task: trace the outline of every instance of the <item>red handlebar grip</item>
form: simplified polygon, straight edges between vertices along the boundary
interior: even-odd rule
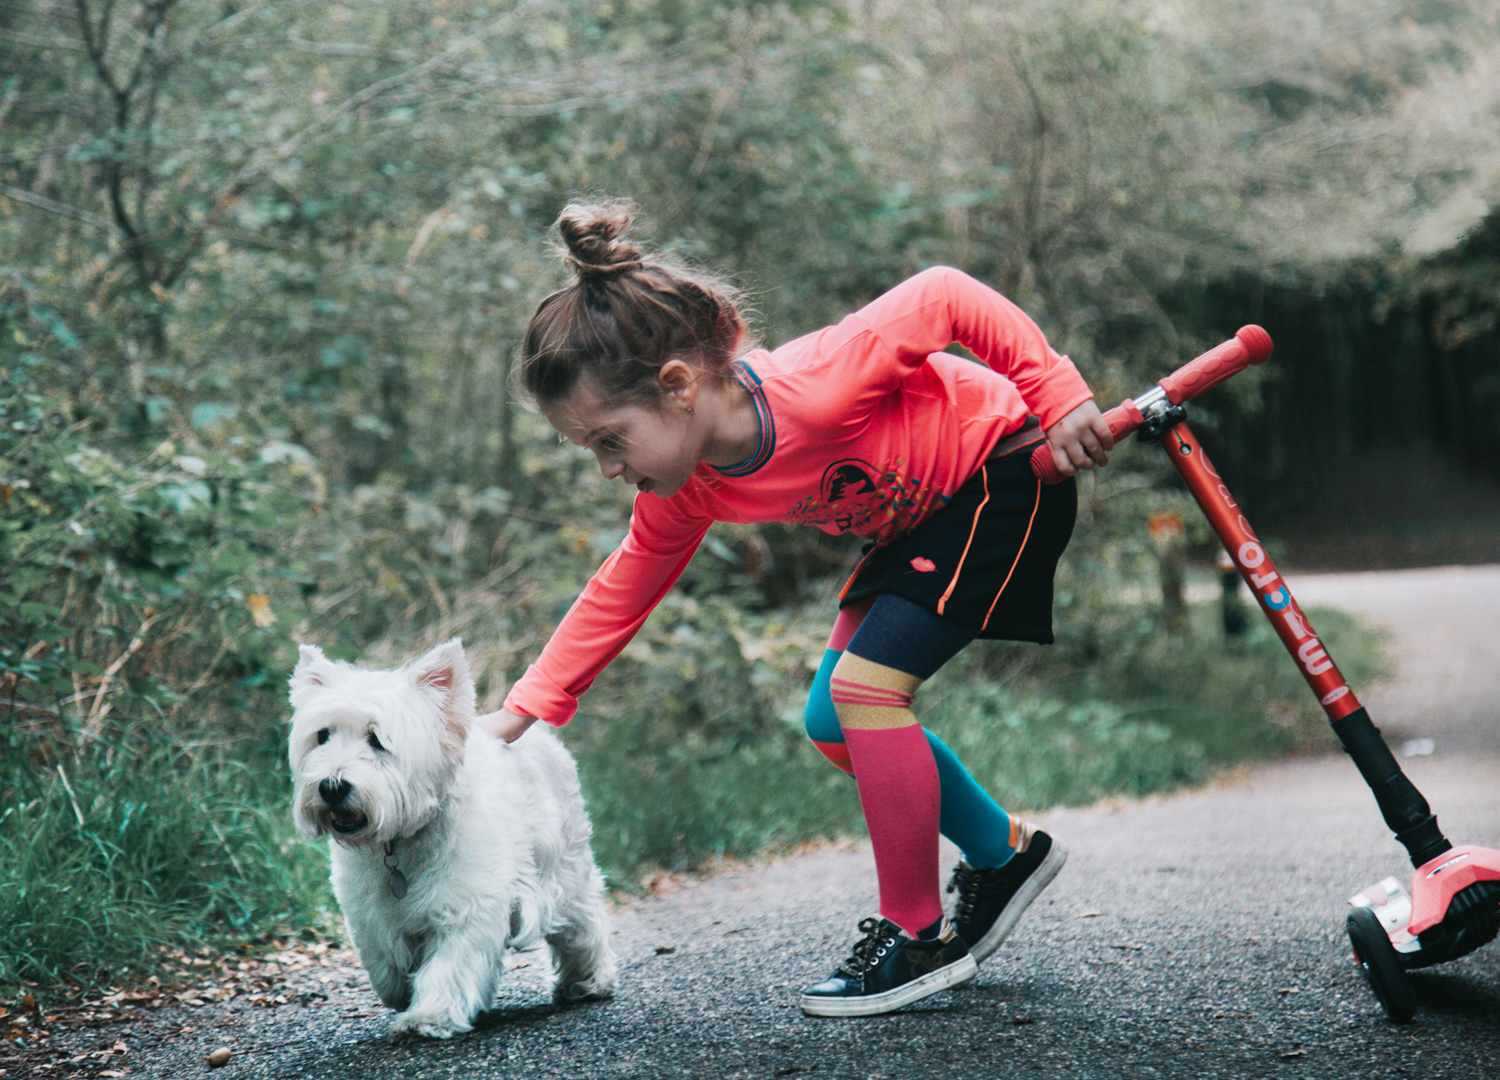
[[[1208,351],[1159,382],[1169,401],[1176,406],[1197,396],[1248,366],[1264,362],[1271,354],[1272,344],[1269,334],[1259,326],[1247,325],[1239,330],[1235,337]]]
[[[1126,399],[1121,405],[1104,413],[1103,417],[1110,428],[1112,440],[1116,443],[1144,423],[1144,418],[1133,399]]]
[[[1061,482],[1064,478],[1063,474],[1057,470],[1051,454],[1051,446],[1044,441],[1034,450],[1031,460],[1032,471],[1043,483],[1051,485]]]
[[[1128,399],[1119,406],[1104,413],[1103,418],[1109,426],[1115,443],[1145,422],[1133,399]],[[1052,457],[1050,443],[1044,442],[1034,450],[1031,460],[1032,471],[1044,484],[1055,484],[1061,482],[1065,477],[1057,468]]]

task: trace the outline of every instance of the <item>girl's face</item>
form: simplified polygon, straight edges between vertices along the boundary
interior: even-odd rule
[[[593,380],[584,376],[565,399],[542,409],[552,426],[568,440],[593,452],[606,479],[620,478],[629,485],[664,498],[674,495],[686,484],[699,463],[701,449],[695,436],[691,416],[676,397],[669,393],[649,405],[612,405],[604,401]]]

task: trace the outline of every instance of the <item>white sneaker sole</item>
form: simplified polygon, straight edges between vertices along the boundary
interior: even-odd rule
[[[903,1007],[974,978],[978,970],[977,962],[970,953],[955,962],[903,985],[879,994],[846,998],[802,995],[801,1008],[805,1015],[821,1017],[852,1017],[884,1014]]]
[[[1068,853],[1066,845],[1052,836],[1050,849],[1043,861],[1015,894],[988,931],[978,943],[970,943],[970,953],[978,964],[987,959],[1007,937],[1025,911],[1041,892],[1056,876],[1066,861]]]

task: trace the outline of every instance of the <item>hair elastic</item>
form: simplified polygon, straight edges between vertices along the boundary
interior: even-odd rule
[[[568,256],[566,261],[570,264],[581,278],[604,277],[611,277],[630,270],[638,268],[644,265],[642,260],[638,259],[606,264],[595,264],[582,261],[575,256]]]

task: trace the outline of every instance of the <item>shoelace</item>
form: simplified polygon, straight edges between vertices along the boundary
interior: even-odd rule
[[[851,955],[843,963],[839,970],[843,974],[855,977],[861,977],[870,970],[896,940],[895,936],[881,929],[881,920],[874,917],[868,917],[858,924],[858,930],[867,935],[852,946]]]
[[[974,905],[979,883],[977,873],[961,864],[954,869],[946,890],[947,893],[958,893],[955,909],[955,922],[961,922],[967,919]]]
[[[950,893],[958,892],[955,908],[954,922],[959,923],[966,922],[970,917],[981,893],[988,886],[993,885],[999,878],[1002,871],[991,869],[976,869],[960,863],[954,870],[946,891]]]

